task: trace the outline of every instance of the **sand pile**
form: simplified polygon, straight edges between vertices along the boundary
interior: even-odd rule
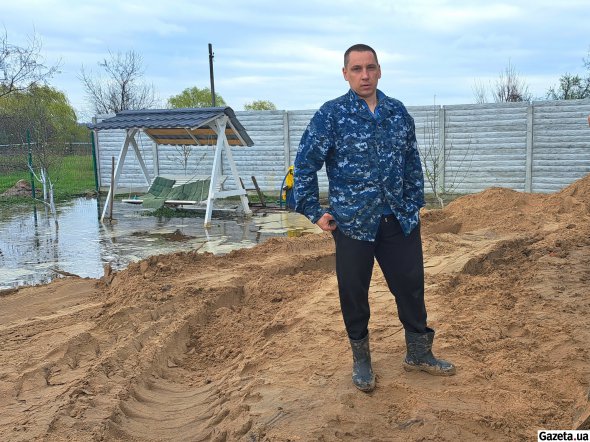
[[[32,195],[32,191],[31,184],[24,180],[20,180],[15,183],[15,185],[4,192],[0,196],[7,197],[13,197],[17,196],[22,197],[28,197]]]
[[[244,440],[249,441],[336,440],[519,440],[535,438],[539,428],[560,429],[580,426],[590,413],[589,397],[590,379],[589,330],[585,327],[590,310],[590,176],[553,195],[530,195],[497,188],[456,200],[442,211],[426,211],[423,216],[429,322],[437,331],[434,352],[457,363],[458,375],[444,379],[403,371],[404,342],[395,307],[380,271],[376,267],[371,289],[372,317],[370,327],[378,388],[368,396],[355,390],[350,381],[350,354],[339,310],[332,238],[327,234],[273,239],[257,247],[220,256],[188,252],[152,257],[117,273],[108,272],[101,281],[70,278],[0,297],[0,374],[0,430],[11,440]]]
[[[537,194],[525,193],[503,188],[491,188],[477,194],[468,195],[451,202],[443,211],[439,210],[425,211],[422,218],[430,232],[437,233],[449,232],[454,233],[467,232],[482,229],[500,232],[529,232],[537,230],[542,230],[549,224],[569,220],[573,223],[590,215],[590,174],[584,178],[574,183],[555,194]]]

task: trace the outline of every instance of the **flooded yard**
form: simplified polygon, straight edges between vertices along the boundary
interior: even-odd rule
[[[317,228],[301,215],[289,212],[261,213],[248,217],[235,217],[212,220],[211,227],[205,229],[201,217],[173,218],[146,216],[141,207],[115,202],[113,222],[100,222],[96,199],[79,198],[58,206],[57,223],[39,207],[35,211],[30,207],[13,207],[0,213],[0,290],[19,286],[46,283],[63,274],[74,274],[83,277],[102,277],[106,263],[116,270],[124,268],[130,263],[154,255],[180,251],[196,250],[218,254],[224,254],[235,249],[251,247],[272,236],[298,236],[307,232],[319,232]]]

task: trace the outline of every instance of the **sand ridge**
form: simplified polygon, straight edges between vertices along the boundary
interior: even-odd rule
[[[590,332],[585,328],[590,309],[590,175],[553,195],[528,194],[497,188],[458,199],[444,209],[422,212],[429,324],[437,330],[435,353],[458,364],[458,374],[450,379],[403,371],[404,339],[393,299],[376,265],[371,288],[371,341],[378,388],[368,396],[355,390],[350,381],[351,357],[339,310],[332,238],[327,234],[271,239],[256,247],[235,251],[223,256],[192,252],[154,256],[118,272],[106,271],[102,280],[63,278],[44,286],[24,288],[0,298],[0,410],[0,428],[9,440],[252,441],[521,440],[535,438],[537,429],[576,428],[590,415]]]

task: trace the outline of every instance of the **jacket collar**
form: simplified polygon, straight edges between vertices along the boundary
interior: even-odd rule
[[[374,119],[369,110],[367,106],[357,94],[350,88],[347,96],[350,106],[350,112],[357,113],[361,116],[366,119]],[[378,103],[377,105],[379,109],[380,120],[390,113],[391,109],[390,104],[387,99],[387,96],[381,91],[378,88],[376,92],[377,94]]]

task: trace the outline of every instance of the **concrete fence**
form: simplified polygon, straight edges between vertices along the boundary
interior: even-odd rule
[[[436,160],[441,185],[458,193],[474,193],[493,186],[499,186],[527,192],[555,192],[590,173],[590,129],[587,118],[590,113],[590,100],[569,100],[565,101],[542,101],[530,103],[512,103],[436,106],[407,106],[415,121],[417,138],[426,169],[432,169]],[[263,192],[278,193],[287,169],[294,161],[301,136],[315,110],[296,111],[239,111],[235,114],[254,142],[253,147],[233,147],[233,156],[246,187],[250,187],[250,177],[254,175]],[[211,147],[193,147],[185,168],[178,146],[160,146],[159,168],[161,175],[205,175],[210,173],[213,159]],[[99,176],[100,187],[105,188],[110,185],[111,157],[117,157],[124,141],[124,131],[99,131],[98,144]],[[119,193],[143,192],[148,187],[132,150],[130,150],[119,183]],[[153,171],[152,142],[148,137],[141,135],[138,142],[148,170]],[[319,173],[320,190],[327,191],[327,180],[324,172]],[[228,178],[225,187],[232,188],[236,184]]]

